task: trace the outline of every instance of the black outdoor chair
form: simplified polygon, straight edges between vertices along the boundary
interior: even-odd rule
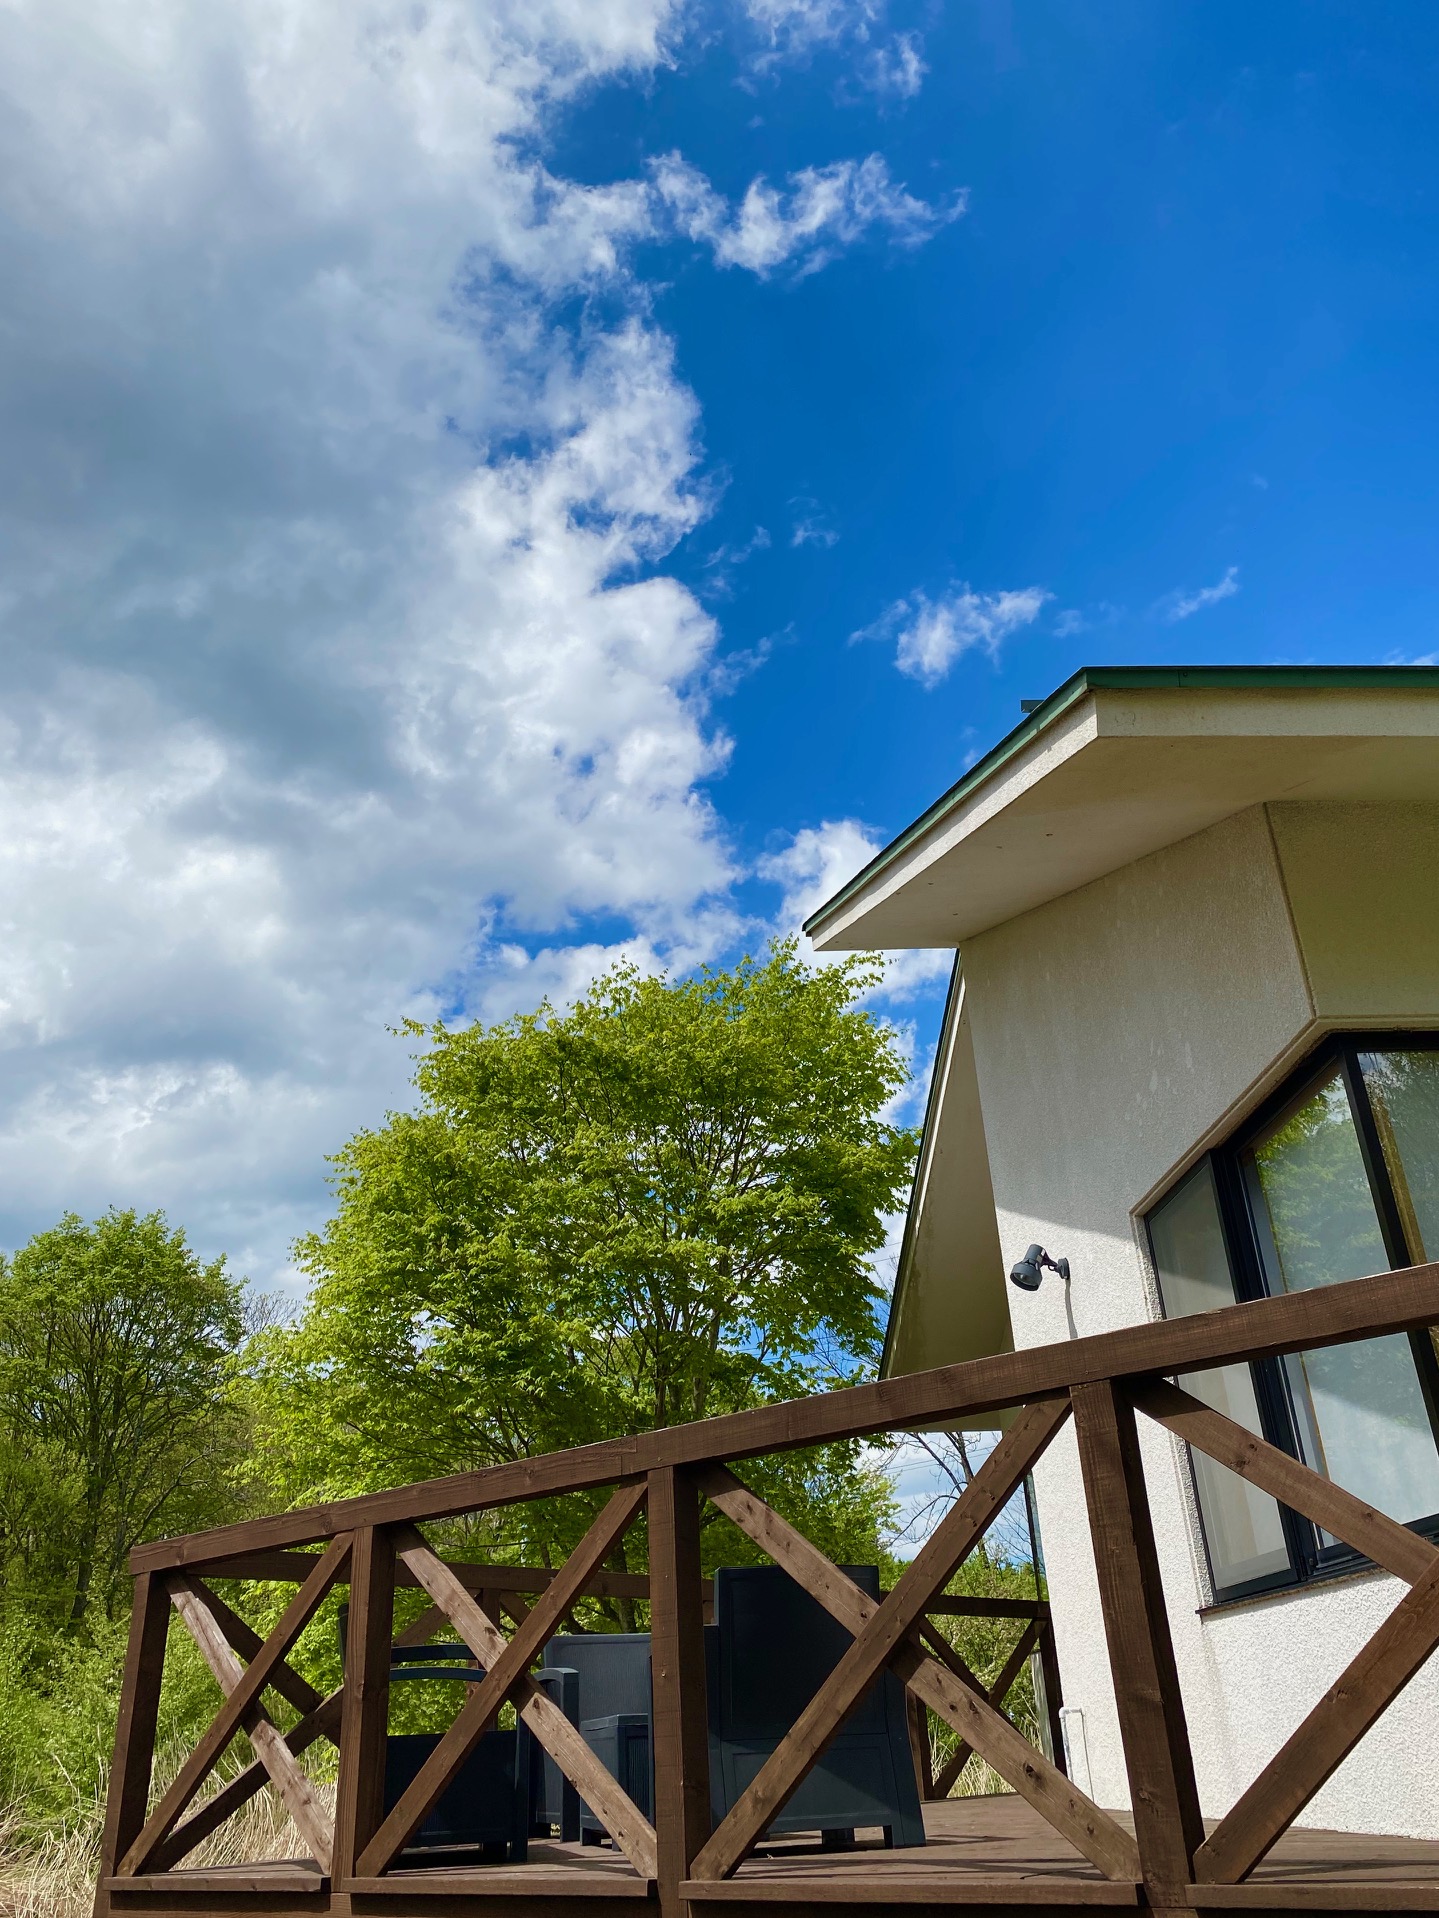
[[[714,1580],[715,1625],[706,1633],[712,1809],[716,1822],[731,1809],[852,1644],[851,1635],[779,1566],[720,1568]],[[886,1846],[923,1846],[925,1832],[909,1738],[903,1685],[887,1671],[869,1688],[769,1828],[773,1834],[819,1831],[826,1847],[850,1845],[857,1827],[881,1827]],[[875,1566],[841,1568],[872,1598],[880,1597],[879,1574]]]
[[[544,1671],[539,1674],[570,1720],[577,1726],[646,1817],[652,1819],[652,1778],[648,1730],[651,1707],[650,1634],[581,1633],[556,1635],[546,1646]],[[543,1765],[545,1814],[564,1842],[598,1841],[604,1830],[554,1761],[546,1755]]]
[[[410,1853],[480,1849],[486,1862],[525,1862],[538,1806],[541,1778],[536,1745],[523,1723],[512,1730],[492,1729],[480,1740],[402,1854],[408,1864],[449,1862],[449,1858],[419,1861]],[[391,1648],[390,1682],[447,1680],[474,1683],[485,1677],[480,1666],[457,1662],[467,1656],[465,1648],[450,1644]],[[439,1743],[438,1733],[389,1734],[385,1747],[384,1810],[388,1815]],[[346,1645],[349,1606],[339,1608],[339,1635],[343,1661]]]
[[[715,1574],[715,1623],[705,1628],[712,1818],[717,1824],[737,1800],[838,1662],[851,1641],[849,1634],[779,1567],[722,1568]],[[887,1672],[866,1693],[783,1810],[770,1822],[770,1833],[820,1832],[822,1844],[835,1849],[851,1844],[857,1827],[880,1827],[887,1845],[920,1846],[926,1839],[909,1739],[903,1687]],[[557,1636],[546,1649],[546,1668],[556,1678],[564,1667],[576,1674],[567,1711],[593,1749],[647,1817],[653,1817],[653,1768],[649,1738],[651,1706],[648,1634]],[[547,1813],[564,1835],[597,1842],[604,1830],[555,1767],[546,1798]],[[871,1597],[880,1595],[877,1567],[844,1568]]]

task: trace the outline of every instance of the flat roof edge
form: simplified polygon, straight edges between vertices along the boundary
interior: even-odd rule
[[[804,922],[803,931],[813,939],[840,910],[905,851],[1028,744],[1053,721],[1093,690],[1234,689],[1358,690],[1404,688],[1439,691],[1439,666],[1403,665],[1377,666],[1240,666],[1086,667],[1078,670],[971,767],[959,779]]]

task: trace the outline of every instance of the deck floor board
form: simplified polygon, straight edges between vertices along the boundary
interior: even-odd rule
[[[930,1842],[923,1849],[885,1850],[878,1832],[864,1834],[850,1852],[824,1852],[802,1841],[782,1840],[763,1845],[727,1882],[686,1885],[692,1904],[910,1908],[937,1905],[1080,1909],[1140,1904],[1140,1894],[1132,1883],[1111,1883],[1017,1796],[947,1800],[924,1807]],[[1292,1829],[1243,1886],[1195,1886],[1192,1904],[1199,1911],[1439,1910],[1439,1841]],[[526,1866],[483,1866],[467,1860],[393,1872],[351,1888],[367,1911],[447,1897],[458,1902],[491,1896],[550,1905],[558,1899],[650,1899],[653,1883],[639,1878],[622,1855],[611,1849],[536,1840]],[[197,1894],[224,1894],[226,1910],[244,1910],[262,1918],[270,1902],[287,1904],[308,1892],[316,1912],[348,1909],[348,1899],[333,1899],[311,1860],[277,1860],[240,1867],[193,1869],[105,1883],[115,1913],[192,1905]]]

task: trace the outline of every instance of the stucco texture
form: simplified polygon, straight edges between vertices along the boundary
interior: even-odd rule
[[[1134,1324],[1158,1313],[1136,1213],[1204,1146],[1226,1133],[1331,1024],[1439,1022],[1439,809],[1292,806],[1250,809],[969,941],[961,953],[1000,1242],[1006,1264],[1033,1239],[1072,1261],[1072,1287],[1051,1279],[1035,1295],[1009,1293],[1014,1342],[1020,1348]],[[1146,1476],[1204,1811],[1220,1816],[1315,1703],[1399,1596],[1395,1581],[1375,1574],[1204,1613],[1208,1592],[1184,1449],[1141,1420]],[[1036,1490],[1067,1706],[1082,1712],[1093,1794],[1105,1805],[1126,1805],[1127,1790],[1076,1450],[1066,1433],[1036,1470]],[[1432,1662],[1307,1809],[1302,1824],[1439,1837],[1439,1671]]]

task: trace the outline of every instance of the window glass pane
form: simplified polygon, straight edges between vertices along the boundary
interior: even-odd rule
[[[1414,1258],[1422,1260],[1439,1258],[1439,1050],[1416,1050],[1361,1054],[1361,1064],[1390,1174]]]
[[[1222,1231],[1211,1167],[1207,1161],[1148,1218],[1152,1247],[1166,1314],[1173,1317],[1215,1309],[1236,1302]],[[1190,1451],[1215,1586],[1221,1590],[1288,1573],[1291,1563],[1276,1501],[1201,1453]],[[1180,1382],[1188,1392],[1258,1435],[1263,1436],[1250,1367],[1230,1366],[1184,1376]]]
[[[1387,1270],[1389,1264],[1343,1081],[1337,1070],[1251,1150],[1249,1165],[1257,1225],[1272,1291],[1299,1291]],[[1352,1492],[1399,1520],[1414,1520],[1439,1512],[1439,1460],[1408,1339],[1396,1336],[1301,1355],[1287,1367],[1309,1462]]]

